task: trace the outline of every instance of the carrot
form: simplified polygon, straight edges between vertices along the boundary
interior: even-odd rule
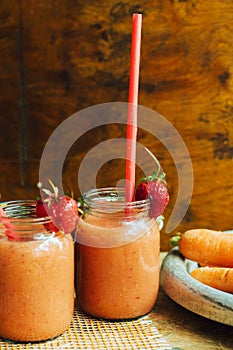
[[[192,229],[194,230],[189,230],[181,234],[178,244],[179,250],[182,255],[187,258],[194,261],[198,262],[202,265],[206,266],[233,267],[233,234],[225,232],[217,231],[206,229]]]
[[[194,270],[190,273],[192,277],[201,282],[209,286],[222,291],[230,293],[233,293],[233,269],[231,268],[217,267],[199,267]]]

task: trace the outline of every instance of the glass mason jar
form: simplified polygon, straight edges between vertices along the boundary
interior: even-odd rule
[[[0,217],[0,337],[10,340],[27,342],[45,340],[58,336],[68,328],[73,316],[74,300],[74,246],[72,237],[61,232],[56,233],[50,230],[51,219],[49,217],[35,218],[36,201],[23,200],[0,203],[6,214]]]
[[[83,195],[85,211],[79,221],[75,239],[76,276],[75,280],[77,301],[83,311],[95,317],[109,319],[132,319],[146,314],[151,311],[157,299],[159,287],[159,275],[160,265],[159,261],[160,245],[160,234],[158,224],[155,219],[148,216],[149,204],[148,200],[126,203],[124,189],[114,188],[93,189]]]

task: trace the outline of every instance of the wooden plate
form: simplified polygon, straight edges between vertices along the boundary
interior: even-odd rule
[[[233,295],[225,292],[219,291],[200,282],[191,277],[189,273],[191,270],[197,267],[197,263],[196,263],[184,258],[179,252],[178,248],[173,248],[164,258],[161,268],[161,285],[165,293],[173,300],[185,308],[195,313],[212,320],[228,325],[233,326]]]

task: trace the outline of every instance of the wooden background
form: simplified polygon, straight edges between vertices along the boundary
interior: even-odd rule
[[[157,111],[173,124],[185,142],[191,156],[194,173],[194,190],[189,209],[177,230],[183,231],[195,227],[207,227],[215,229],[233,229],[232,207],[233,203],[233,53],[233,0],[149,0],[127,1],[58,0],[54,1],[37,0],[0,0],[0,72],[1,82],[0,105],[0,125],[1,129],[0,146],[0,189],[2,200],[31,197],[37,196],[38,171],[42,152],[51,134],[61,122],[74,113],[90,106],[107,102],[127,101],[128,95],[129,66],[132,12],[143,12],[143,23],[140,74],[140,87],[139,104]],[[77,170],[77,165],[89,150],[101,141],[113,137],[124,137],[119,126],[113,124],[111,128],[103,127],[88,133],[77,141],[67,156],[63,177],[64,188],[71,189],[78,193],[74,180]],[[157,156],[166,172],[171,198],[164,216],[169,217],[176,200],[178,184],[176,168],[171,156],[162,144],[150,134],[139,130],[138,141],[148,147]],[[111,177],[118,177],[122,169],[122,162],[113,162],[104,166],[98,178],[98,185],[106,185],[111,166]],[[162,232],[162,249],[167,249],[170,235]]]

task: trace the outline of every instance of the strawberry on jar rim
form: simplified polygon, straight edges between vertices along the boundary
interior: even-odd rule
[[[51,181],[49,181],[52,188],[52,191],[45,189],[42,191],[48,196],[42,200],[42,199],[37,201],[36,212],[37,217],[51,216],[52,222],[47,228],[48,230],[56,232],[58,231],[62,231],[67,234],[72,233],[76,227],[79,218],[78,209],[78,205],[77,201],[68,195],[64,195],[60,196],[58,189]]]
[[[38,199],[36,205],[36,216],[39,218],[43,218],[49,215],[48,211],[48,207],[46,210],[47,205],[45,204],[44,203],[42,199]],[[45,227],[47,231],[52,232],[58,232],[59,230],[54,224],[52,219],[52,221],[44,224],[44,228]]]
[[[158,165],[158,170],[153,173],[152,176],[148,176],[140,179],[139,185],[137,187],[135,191],[135,200],[137,201],[142,200],[149,199],[150,203],[149,216],[156,218],[161,215],[164,211],[169,201],[169,194],[167,188],[167,184],[165,180],[165,173],[160,171],[160,166],[156,158],[153,156],[154,159]],[[152,153],[148,150],[147,150],[150,154]]]

